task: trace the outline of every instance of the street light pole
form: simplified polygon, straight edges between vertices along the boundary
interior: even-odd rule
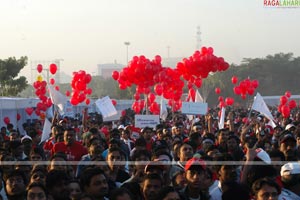
[[[124,42],[124,43],[126,46],[126,53],[127,63],[128,65],[128,48],[130,44],[130,42],[126,41],[128,42]]]

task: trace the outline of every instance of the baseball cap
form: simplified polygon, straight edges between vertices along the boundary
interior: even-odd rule
[[[281,176],[287,175],[300,174],[300,164],[297,162],[291,162],[287,163],[281,167],[281,173],[280,171]]]
[[[293,124],[288,124],[285,128],[285,130],[289,130],[289,129],[294,127],[295,129],[295,125]]]
[[[21,138],[21,142],[22,144],[24,140],[28,140],[32,141],[32,138],[30,136],[26,135]]]
[[[271,164],[271,159],[268,153],[261,148],[258,148],[254,151],[256,151],[256,157],[258,158],[267,164]]]
[[[185,171],[192,170],[205,170],[206,166],[205,161],[201,159],[194,157],[192,158],[186,162],[185,167]]]
[[[119,125],[118,129],[125,129],[125,126],[123,125]]]

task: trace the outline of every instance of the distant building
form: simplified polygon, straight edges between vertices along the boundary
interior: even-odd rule
[[[112,72],[115,71],[120,71],[126,66],[122,64],[118,64],[115,60],[115,63],[98,64],[97,67],[98,71],[98,75],[103,77],[104,78],[110,78],[112,76]]]

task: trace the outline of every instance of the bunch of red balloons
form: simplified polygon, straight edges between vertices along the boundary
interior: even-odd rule
[[[201,51],[195,51],[193,55],[188,58],[184,58],[182,62],[177,63],[177,68],[179,72],[183,77],[185,80],[189,81],[189,83],[193,84],[197,87],[201,87],[202,81],[203,78],[207,78],[207,77],[211,72],[213,73],[219,71],[224,71],[228,69],[229,68],[229,64],[228,63],[224,61],[224,58],[215,56],[213,52],[214,51],[212,47],[203,47],[202,46]]]
[[[36,96],[38,97],[40,101],[36,104],[35,114],[38,116],[40,116],[42,119],[45,115],[45,113],[48,108],[52,106],[53,103],[52,102],[51,98],[50,98],[46,96],[47,91],[46,86],[47,88],[47,82],[43,80],[38,80],[33,83],[33,88],[34,86]],[[31,112],[30,116],[32,114]]]
[[[254,94],[255,90],[259,85],[259,84],[258,80],[252,80],[249,78],[245,78],[247,79],[242,80],[238,85],[233,88],[234,93],[237,95],[241,96],[242,99],[246,99],[248,93],[250,96]],[[237,84],[238,80],[236,76],[232,77],[232,82],[233,84]]]
[[[291,98],[291,93],[290,91],[286,91],[284,95],[280,97],[280,103],[278,107],[278,112],[280,112],[284,118],[289,118],[290,114],[290,111],[295,108],[297,107],[296,101],[294,100],[289,100],[290,96]]]
[[[88,88],[88,84],[91,82],[92,78],[92,76],[84,71],[85,70],[81,70],[77,72],[73,72],[73,78],[71,82],[72,92],[70,103],[75,106],[85,101],[85,102],[87,106],[90,102],[90,99],[86,96],[92,94],[92,89],[90,88]]]
[[[162,70],[161,59],[162,58],[158,55],[151,61],[144,56],[142,55],[140,56],[134,56],[130,62],[129,61],[129,65],[122,69],[121,72],[114,71],[112,75],[113,78],[118,81],[119,85],[119,88],[123,90],[127,88],[127,87],[131,87],[132,84],[139,86],[145,90],[145,91],[149,91],[149,87],[153,86],[154,84],[153,76],[158,73]]]

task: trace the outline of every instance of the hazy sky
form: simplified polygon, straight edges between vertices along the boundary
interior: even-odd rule
[[[117,62],[124,64],[126,60],[126,50],[125,41],[130,41],[129,57],[136,55],[144,55],[151,59],[157,54],[167,58],[167,46],[170,46],[170,57],[186,57],[192,55],[196,47],[196,27],[201,26],[201,33],[202,45],[214,47],[216,56],[223,56],[227,62],[239,64],[244,57],[264,57],[269,54],[293,52],[295,56],[300,56],[300,8],[265,8],[262,0],[157,0],[0,0],[0,60],[12,56],[28,56],[30,60],[44,60],[63,59],[60,69],[68,74],[83,69],[92,74],[97,73],[96,64]],[[30,66],[26,66],[22,73],[30,77]]]

